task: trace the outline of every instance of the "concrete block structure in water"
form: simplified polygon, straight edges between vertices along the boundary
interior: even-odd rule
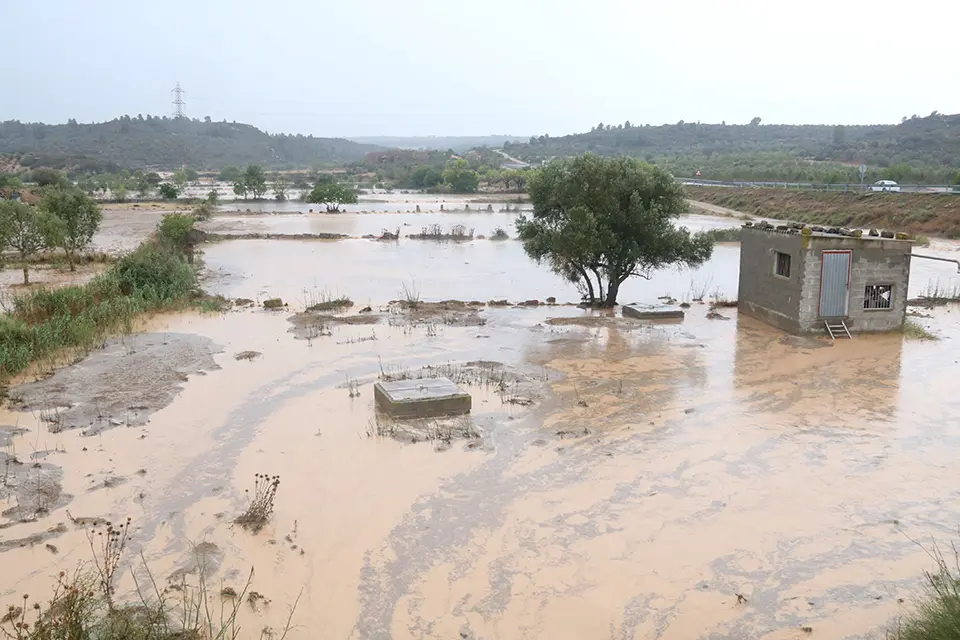
[[[391,417],[402,418],[424,418],[468,414],[472,407],[472,397],[447,378],[430,378],[376,383],[374,387],[374,395],[377,408]]]
[[[900,330],[905,320],[911,258],[912,241],[901,234],[880,234],[794,225],[773,226],[762,222],[755,226],[743,226],[741,238],[738,307],[740,313],[753,316],[792,333],[826,333],[826,322],[843,322],[852,333]]]
[[[622,305],[621,312],[623,316],[636,319],[684,319],[684,312],[681,308],[670,305],[634,304]]]

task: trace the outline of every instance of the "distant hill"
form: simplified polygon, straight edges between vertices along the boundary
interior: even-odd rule
[[[270,168],[303,168],[318,165],[335,165],[361,160],[365,154],[380,147],[334,138],[318,138],[300,135],[270,135],[250,125],[148,116],[123,117],[105,123],[79,124],[73,120],[61,125],[9,121],[0,123],[0,154],[17,154],[23,166],[51,166],[55,168],[73,168],[93,172],[143,168],[168,169],[185,164],[197,169],[218,169],[228,165],[260,164]]]
[[[427,136],[421,137],[387,136],[353,137],[348,139],[359,143],[403,149],[421,149],[452,150],[456,152],[460,152],[479,147],[502,147],[504,143],[523,142],[529,140],[527,136],[491,135],[487,136]]]
[[[904,180],[919,179],[939,181],[955,174],[960,165],[960,115],[935,114],[907,119],[897,125],[836,126],[830,125],[741,125],[682,123],[661,126],[599,125],[589,132],[559,137],[539,136],[521,144],[509,144],[504,147],[511,155],[529,162],[538,162],[552,157],[577,155],[588,151],[603,155],[629,155],[672,166],[676,175],[691,175],[701,166],[711,167],[716,173],[705,176],[720,179],[761,179],[765,165],[772,174],[789,173],[794,180],[825,171],[815,163],[830,163],[829,170],[856,174],[856,166],[863,162],[873,169],[893,168],[902,165],[926,169],[922,176],[898,176]],[[770,175],[768,179],[787,179],[787,175]]]

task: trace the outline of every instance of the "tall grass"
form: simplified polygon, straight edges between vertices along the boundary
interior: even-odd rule
[[[149,241],[132,253],[122,258],[108,271],[86,284],[55,289],[39,289],[15,298],[8,313],[0,317],[0,378],[22,373],[30,364],[66,348],[90,349],[102,344],[109,334],[131,331],[134,319],[139,313],[173,307],[197,294],[197,273],[178,252]]]
[[[960,637],[960,556],[953,546],[949,561],[936,545],[930,553],[936,564],[936,571],[924,571],[924,580],[925,594],[911,614],[897,621],[896,625],[888,630],[887,635],[888,640],[954,640]]]

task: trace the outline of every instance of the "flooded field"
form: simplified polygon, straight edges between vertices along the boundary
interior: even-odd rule
[[[232,297],[281,297],[291,306],[278,312],[243,307],[227,313],[164,315],[46,380],[10,390],[21,409],[0,414],[0,449],[9,497],[0,507],[0,606],[15,602],[21,593],[45,595],[56,573],[90,559],[86,521],[132,519],[132,537],[122,565],[121,597],[134,598],[134,573],[144,580],[143,561],[159,581],[196,573],[199,556],[210,583],[240,591],[253,567],[251,587],[264,597],[242,611],[250,638],[281,627],[300,596],[288,638],[538,638],[548,639],[751,638],[821,638],[882,638],[884,625],[914,605],[929,557],[916,542],[950,544],[960,500],[951,472],[960,444],[953,425],[960,412],[952,387],[960,372],[953,343],[960,335],[957,307],[926,310],[920,321],[942,338],[935,342],[908,341],[901,335],[858,336],[848,341],[793,337],[725,308],[721,319],[707,319],[708,306],[694,303],[682,323],[645,323],[570,307],[492,308],[413,314],[387,306],[407,283],[425,300],[578,300],[576,289],[527,259],[518,241],[429,242],[403,238],[398,241],[231,240],[205,245],[206,289]],[[474,396],[472,416],[401,429],[375,417],[372,384],[383,376],[440,374],[454,377]],[[502,225],[512,234],[512,214],[446,214],[217,216],[212,224],[271,233],[341,233],[358,236],[436,216],[446,224],[471,223],[482,234]],[[696,271],[668,270],[623,286],[622,302],[737,295],[738,247],[718,244],[711,262]],[[274,516],[258,534],[236,525],[258,473],[280,475]],[[316,317],[313,334],[294,333],[291,318],[318,292],[346,294],[357,304],[349,314]],[[943,287],[960,285],[951,264],[914,260],[911,296],[938,280]],[[689,217],[690,228],[733,225],[729,219]],[[956,244],[936,241],[924,254],[956,256]]]

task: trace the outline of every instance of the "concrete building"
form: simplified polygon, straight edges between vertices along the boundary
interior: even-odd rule
[[[824,333],[846,337],[848,333],[900,330],[905,320],[912,242],[902,234],[851,233],[799,225],[783,225],[776,227],[763,223],[742,227],[738,305],[740,312],[753,316],[792,333]]]

